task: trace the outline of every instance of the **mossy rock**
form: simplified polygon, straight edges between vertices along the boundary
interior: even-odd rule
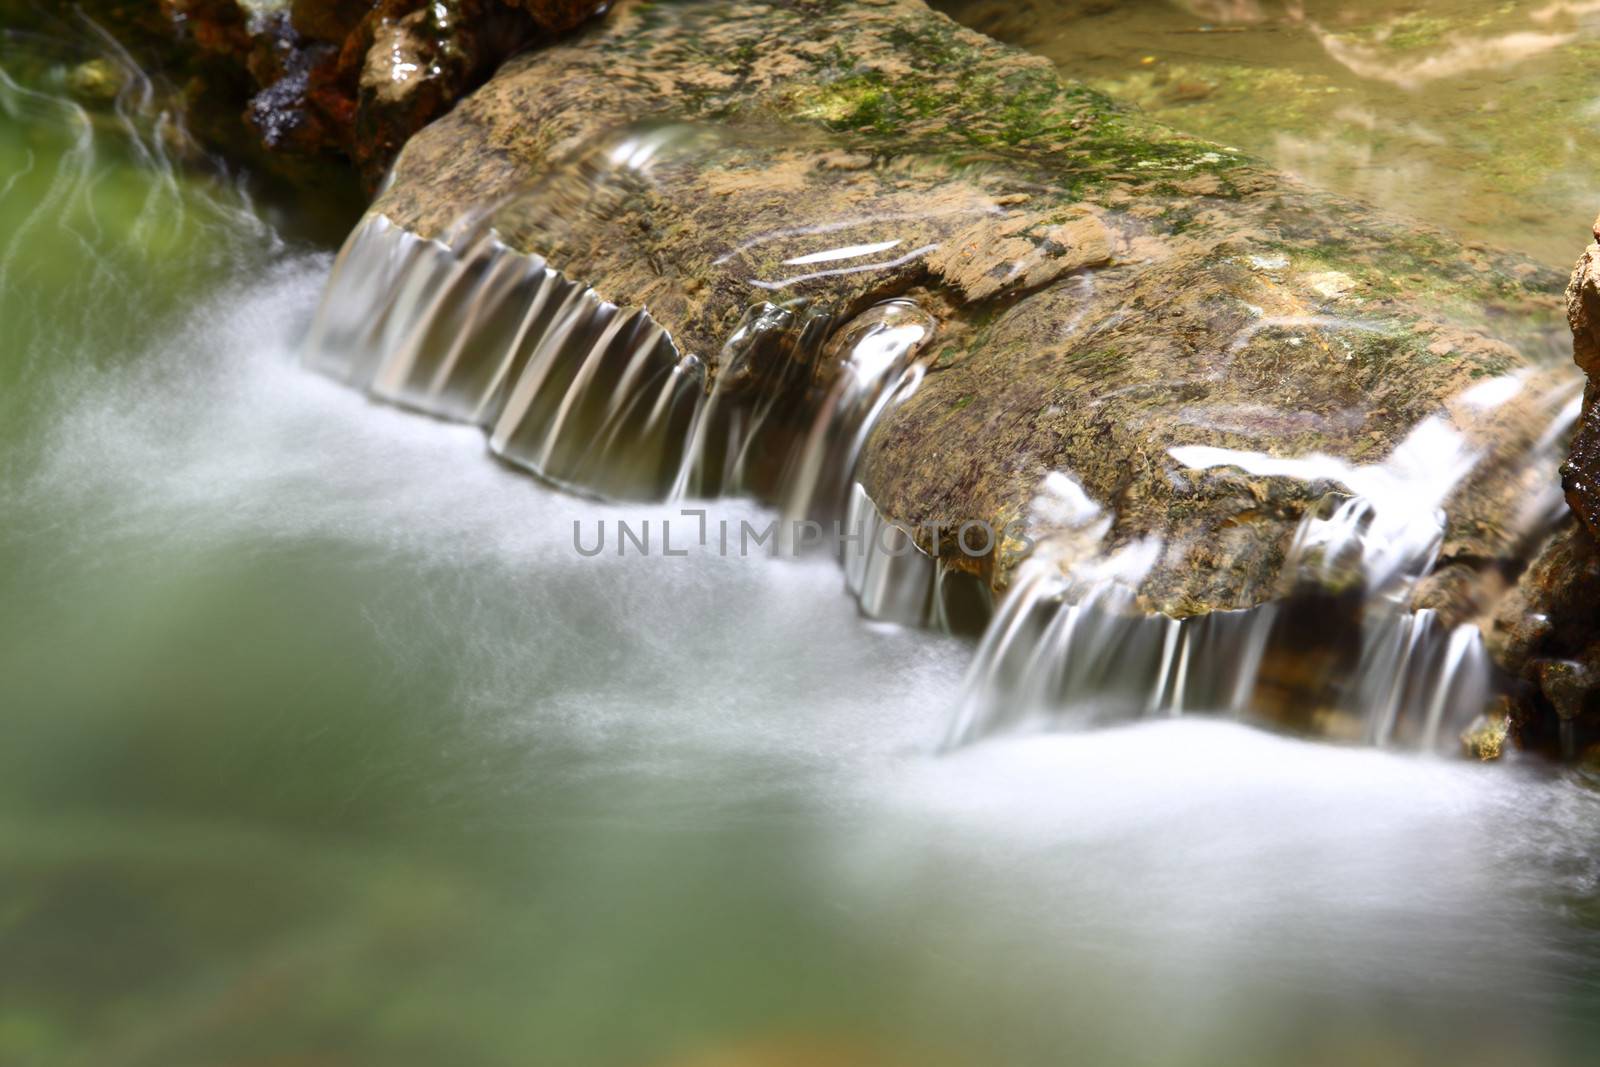
[[[846,317],[887,296],[911,296],[941,321],[926,382],[878,425],[857,474],[883,512],[909,526],[1028,522],[1034,541],[1068,533],[1034,505],[1045,475],[1065,472],[1116,520],[1095,552],[1159,537],[1162,555],[1142,584],[1146,606],[1178,616],[1249,605],[1276,594],[1287,547],[1304,514],[1338,486],[1223,467],[1191,470],[1171,450],[1192,445],[1280,457],[1322,455],[1356,467],[1383,463],[1419,422],[1438,417],[1484,453],[1523,449],[1545,428],[1528,409],[1482,414],[1452,400],[1471,385],[1546,364],[1559,349],[1559,276],[1514,257],[1463,248],[1447,236],[1311,190],[1229,149],[1162,128],[1059,76],[1049,63],[964,29],[915,0],[778,0],[763,5],[626,3],[576,38],[510,60],[489,83],[410,141],[373,210],[427,237],[482,224],[621,304],[643,306],[716,376],[720,343],[752,303],[814,304]],[[1491,463],[1451,495],[1443,562],[1480,568],[1514,555],[1527,535],[1517,519],[1522,471]],[[1024,545],[1009,542],[973,566],[996,593],[1006,587]]]

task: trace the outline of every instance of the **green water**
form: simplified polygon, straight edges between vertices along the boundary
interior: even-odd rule
[[[330,251],[283,240],[233,185],[167,164],[158,109],[75,105],[61,88],[72,50],[7,41],[0,104],[0,832],[0,1064],[725,1065],[1588,1063],[1600,1018],[1600,799],[1584,780],[1531,767],[1479,767],[1291,741],[1223,722],[1173,721],[1088,735],[1020,738],[935,758],[971,646],[860,621],[832,565],[731,558],[580,558],[570,544],[574,519],[666,517],[664,509],[620,512],[560,496],[485,460],[480,434],[377,406],[298,367],[296,347],[329,267]]]
[[[1600,100],[1592,76],[1600,56],[1600,7],[1585,0],[1412,0],[1134,0],[939,0],[933,5],[986,32],[1049,57],[1069,76],[1093,85],[1171,125],[1255,154],[1317,186],[1358,197],[1491,246],[1515,249],[1567,270],[1589,240],[1589,224],[1600,208],[1593,144],[1600,127]]]

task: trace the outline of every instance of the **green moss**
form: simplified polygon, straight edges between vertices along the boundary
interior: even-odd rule
[[[1180,179],[1201,172],[1225,173],[1247,161],[1240,153],[1168,131],[1126,111],[1096,89],[1061,79],[1049,66],[1020,58],[997,61],[996,50],[942,20],[909,19],[886,33],[897,62],[875,68],[876,52],[860,50],[852,40],[829,39],[804,52],[811,71],[781,86],[770,105],[782,119],[815,122],[836,133],[870,135],[878,143],[851,147],[885,156],[908,154],[954,166],[987,165],[1002,154],[1011,166],[1030,176],[1048,176],[1053,186],[1075,199],[1127,172]]]
[[[1401,52],[1432,47],[1438,44],[1453,30],[1463,25],[1460,20],[1414,12],[1407,12],[1341,35],[1352,40],[1379,46],[1392,51]]]
[[[851,129],[866,125],[879,126],[888,122],[893,108],[892,101],[887,100],[882,77],[874,73],[844,78],[816,87],[814,92],[797,100],[793,113],[798,118],[820,121],[836,129]]]

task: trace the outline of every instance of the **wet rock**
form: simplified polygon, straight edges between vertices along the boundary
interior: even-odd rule
[[[160,0],[161,8],[203,52],[233,56],[242,62],[246,62],[255,48],[254,35],[250,24],[253,12],[249,6],[236,0]]]
[[[306,76],[305,109],[328,121],[338,147],[356,163],[369,187],[376,185],[407,138],[450,108],[459,98],[485,80],[507,56],[574,28],[604,7],[601,0],[381,0],[329,4],[295,3],[291,20],[296,32],[322,47]]]
[[[201,117],[202,130],[237,158],[251,155],[237,135],[245,130],[270,162],[289,156],[315,161],[353,160],[371,188],[376,185],[404,140],[481,82],[509,55],[573,29],[605,6],[604,0],[292,0],[93,0],[89,12],[131,46],[138,58],[169,65],[187,81],[191,113]],[[222,112],[230,123],[246,120],[237,133],[211,118]],[[293,162],[279,166],[286,173],[308,175]]]
[[[114,100],[128,82],[125,75],[114,63],[104,58],[86,61],[72,68],[67,74],[66,83],[68,90],[78,99],[97,104],[105,104]]]
[[[1535,662],[1540,691],[1549,702],[1562,722],[1573,722],[1582,717],[1596,681],[1599,677],[1589,664],[1575,660],[1540,659]]]
[[[1561,482],[1573,519],[1539,552],[1497,614],[1493,648],[1500,665],[1519,679],[1511,718],[1524,742],[1571,758],[1600,741],[1600,546],[1600,404],[1600,243],[1589,245],[1578,261],[1566,291],[1568,320],[1572,331],[1573,359],[1590,378],[1583,409],[1567,460],[1561,469]],[[1594,233],[1600,242],[1599,219]]]
[[[374,8],[373,0],[292,0],[290,7],[292,23],[299,32],[314,40],[340,42],[353,34]]]
[[[1087,208],[1069,212],[1064,221],[1042,218],[1017,211],[1000,220],[986,219],[958,233],[946,244],[930,253],[926,267],[943,283],[957,289],[962,299],[970,303],[1043,287],[1078,269],[1103,266],[1111,262],[1114,234]]]
[[[455,101],[484,80],[504,58],[540,35],[570,29],[599,6],[565,4],[519,5],[499,0],[453,0],[420,4],[412,0],[382,0],[346,37],[333,81],[351,104],[353,121],[347,132],[347,150],[370,184],[382,176],[407,137],[449,109]],[[543,8],[548,20],[540,23],[529,15],[529,8]]]
[[[1595,383],[1600,380],[1600,243],[1589,245],[1576,265],[1566,292],[1568,317],[1573,334],[1574,359],[1591,379],[1584,410],[1569,458],[1562,470],[1562,483],[1570,507],[1592,536],[1600,538],[1600,414],[1595,401],[1600,389]],[[1596,240],[1600,242],[1600,220],[1596,220]]]
[[[1501,759],[1508,751],[1511,739],[1510,714],[1502,708],[1478,717],[1463,734],[1461,740],[1464,751],[1467,756],[1486,762]]]
[[[1489,648],[1503,668],[1516,677],[1509,716],[1514,731],[1525,746],[1568,756],[1600,740],[1600,627],[1600,551],[1582,526],[1570,521],[1541,550],[1497,611]]]
[[[281,14],[265,23],[259,31],[259,51],[251,64],[264,88],[250,99],[246,113],[248,121],[268,150],[310,157],[327,152],[343,142],[350,112],[335,94],[331,99],[322,90],[327,78],[327,69],[338,53],[332,46],[305,41],[297,34],[286,16]]]
[[[788,1],[753,7],[718,3],[624,4],[583,38],[513,58],[486,85],[410,140],[374,210],[422,236],[457,234],[466,216],[624,305],[643,306],[718,378],[721,342],[754,304],[819,307],[845,320],[887,296],[914,299],[939,320],[922,388],[880,422],[856,473],[884,514],[1000,593],[1031,544],[1012,537],[978,560],[953,551],[955,531],[970,520],[1029,530],[1031,543],[1079,543],[1031,508],[1046,476],[1064,474],[1114,518],[1090,552],[1109,557],[1152,544],[1139,579],[1142,607],[1182,617],[1253,605],[1283,592],[1295,533],[1315,510],[1350,499],[1364,478],[1390,479],[1402,511],[1445,517],[1437,539],[1392,566],[1493,574],[1542,534],[1546,510],[1530,509],[1530,457],[1549,426],[1564,374],[1540,363],[1558,349],[1560,277],[1515,258],[1477,250],[1347,201],[1313,192],[1231,150],[1163,129],[1056,75],[1050,65],[958,27],[914,0]],[[1364,559],[1351,580],[1373,580]]]
[[[1562,483],[1569,505],[1592,537],[1600,538],[1600,411],[1591,397],[1582,415],[1567,463],[1562,468]]]

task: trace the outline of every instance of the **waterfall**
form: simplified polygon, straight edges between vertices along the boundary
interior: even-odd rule
[[[361,224],[341,251],[306,343],[306,364],[381,400],[483,429],[493,454],[564,489],[609,500],[658,500],[746,494],[780,505],[788,522],[828,522],[849,529],[866,514],[852,494],[853,474],[872,426],[887,408],[913,394],[925,373],[920,357],[938,324],[910,299],[885,299],[843,322],[828,308],[753,304],[726,340],[711,367],[696,353],[683,353],[647,309],[620,307],[535,256],[511,248],[491,231],[464,224],[446,240],[424,239],[375,214]],[[917,624],[932,621],[885,594],[863,598],[868,614]],[[874,568],[874,587],[883,589],[882,569]]]
[[[1352,706],[1366,709],[1363,740],[1383,747],[1404,739],[1404,743],[1429,750],[1454,739],[1454,734],[1484,708],[1489,690],[1490,666],[1480,630],[1469,622],[1447,628],[1431,608],[1414,612],[1393,614],[1370,626],[1350,689]]]
[[[1256,476],[1277,476],[1337,488],[1305,515],[1286,553],[1280,598],[1246,609],[1179,618],[1152,612],[1140,602],[1139,587],[1160,546],[1136,543],[1113,552],[1047,544],[1024,566],[979,647],[944,744],[956,748],[994,735],[1208,711],[1370,744],[1436,751],[1454,748],[1462,729],[1486,709],[1493,695],[1493,669],[1476,620],[1447,621],[1435,608],[1412,608],[1411,595],[1437,564],[1448,526],[1445,504],[1462,485],[1485,472],[1532,488],[1509,530],[1524,544],[1546,532],[1559,514],[1551,473],[1576,416],[1575,382],[1565,381],[1528,400],[1537,420],[1504,456],[1473,447],[1471,434],[1442,417],[1425,419],[1381,464],[1359,467],[1325,455],[1286,458],[1207,447],[1173,447],[1171,456],[1186,468],[1236,467]],[[1073,480],[1059,472],[1049,477],[1036,503],[1096,547],[1111,525]],[[1468,410],[1492,411],[1520,391],[1518,379],[1481,384],[1457,399]]]
[[[860,484],[855,482],[851,488],[841,542],[841,561],[845,569],[846,586],[868,617],[909,626],[934,628],[947,632],[977,636],[984,631],[994,611],[988,587],[978,575],[957,565],[958,561],[934,557],[918,546],[912,532],[886,519]]]
[[[308,364],[388,402],[485,429],[493,453],[562,487],[615,499],[661,498],[703,392],[704,370],[697,358],[680,355],[664,330],[642,309],[622,309],[548,266],[542,258],[514,251],[491,234],[459,238],[455,245],[419,238],[375,215],[360,226],[340,256],[307,343]]]
[[[1377,612],[1355,623],[1356,650],[1339,648],[1340,631],[1352,632],[1351,619],[1327,612],[1340,606],[1308,597],[1182,619],[1138,611],[1135,593],[1122,583],[1106,583],[1074,596],[1069,582],[1046,565],[1020,583],[1006,601],[980,647],[945,744],[954,748],[998,734],[1211,712],[1378,745],[1435,750],[1452,746],[1459,731],[1489,703],[1491,671],[1481,632],[1474,622],[1445,626],[1436,610]],[[1307,642],[1306,622],[1328,621],[1328,631]]]
[[[1277,596],[1252,607],[1180,617],[1153,608],[1140,587],[1165,548],[1157,537],[1113,539],[1114,517],[1062,470],[1044,477],[1033,517],[1049,532],[995,608],[985,572],[971,560],[930,556],[911,533],[883,515],[853,474],[875,422],[919,387],[937,321],[911,299],[885,299],[848,318],[833,307],[755,301],[710,358],[683,350],[647,308],[621,306],[469,218],[442,239],[424,239],[373,214],[353,233],[336,264],[307,343],[307,364],[389,403],[482,428],[494,455],[572,492],[615,501],[750,495],[781,508],[786,542],[799,523],[834,527],[847,586],[868,618],[983,635],[945,744],[956,747],[1000,734],[1206,711],[1379,745],[1446,748],[1488,701],[1492,675],[1478,624],[1409,601],[1445,550],[1452,495],[1477,478],[1496,477],[1522,487],[1521,537],[1533,536],[1559,514],[1559,495],[1545,482],[1577,407],[1570,386],[1537,395],[1516,375],[1470,388],[1447,412],[1421,421],[1380,463],[1361,465],[1323,454],[1294,457],[1178,443],[1167,450],[1176,471],[1227,469],[1320,487],[1284,554]],[[1490,447],[1480,425],[1519,396],[1543,419],[1510,449]]]

